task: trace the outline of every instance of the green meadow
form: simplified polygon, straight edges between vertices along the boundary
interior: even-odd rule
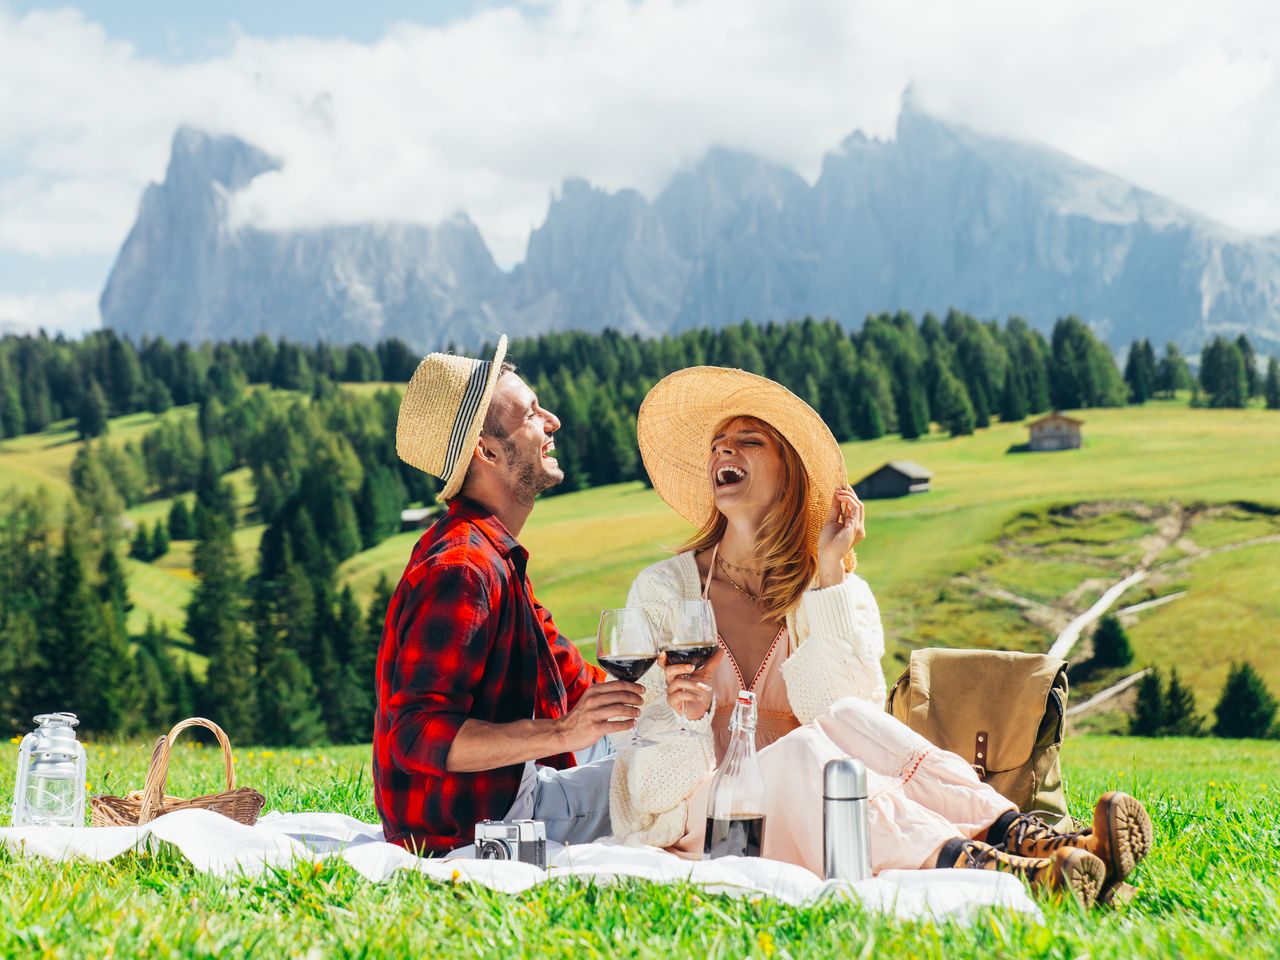
[[[908,956],[953,960],[965,957],[1272,957],[1280,938],[1280,742],[1079,737],[1069,740],[1062,756],[1073,813],[1088,817],[1093,799],[1104,790],[1123,789],[1145,799],[1155,825],[1155,850],[1131,877],[1138,894],[1127,906],[1083,911],[1071,903],[1042,901],[1043,921],[988,910],[973,924],[892,921],[842,900],[792,908],[766,897],[735,899],[682,884],[656,887],[635,880],[609,885],[557,880],[513,897],[465,883],[444,884],[401,872],[382,884],[370,884],[339,859],[270,871],[260,876],[219,879],[200,874],[168,847],[102,864],[41,862],[0,851],[0,954],[6,956],[375,957],[533,957],[594,958]],[[238,781],[262,790],[271,810],[339,812],[375,822],[367,770],[368,746],[301,750],[237,750]],[[89,748],[89,773],[94,791],[135,790],[142,782],[150,745],[94,743]],[[169,792],[188,797],[220,788],[221,760],[210,748],[177,749],[171,767]],[[12,769],[17,747],[3,744],[0,763]]]

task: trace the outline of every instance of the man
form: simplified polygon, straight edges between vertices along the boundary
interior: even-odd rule
[[[601,683],[606,677],[557,632],[549,613],[536,601],[526,574],[527,552],[516,540],[533,508],[536,495],[564,479],[552,453],[558,422],[505,360],[506,340],[501,337],[492,362],[434,353],[421,361],[403,397],[397,425],[397,451],[404,461],[441,479],[448,512],[421,536],[390,603],[378,652],[373,766],[375,798],[386,839],[423,853],[440,853],[470,843],[478,820],[530,817],[546,821],[548,840],[583,843],[609,834],[608,799],[612,757],[577,767],[573,757],[610,733],[632,729],[642,703],[643,687],[626,682]]]

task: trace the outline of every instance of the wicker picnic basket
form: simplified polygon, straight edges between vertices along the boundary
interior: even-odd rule
[[[197,717],[182,721],[157,740],[150,761],[144,789],[124,797],[96,795],[91,798],[91,826],[139,826],[167,813],[188,809],[208,809],[250,826],[255,823],[265,803],[265,797],[257,791],[246,787],[236,788],[231,746],[226,734],[217,724],[207,719]],[[225,767],[227,789],[220,793],[188,799],[165,795],[163,791],[167,779],[171,749],[179,733],[193,726],[203,727],[213,732],[222,749]]]

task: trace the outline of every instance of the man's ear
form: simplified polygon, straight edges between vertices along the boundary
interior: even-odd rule
[[[479,438],[473,455],[484,462],[494,466],[498,463],[498,445],[492,440],[482,435]]]

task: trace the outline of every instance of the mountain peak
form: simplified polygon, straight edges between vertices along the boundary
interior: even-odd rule
[[[176,131],[173,139],[165,184],[185,185],[195,183],[216,183],[233,192],[244,188],[257,176],[266,172],[281,169],[283,165],[278,159],[233,135],[216,135],[194,128],[183,126]]]

